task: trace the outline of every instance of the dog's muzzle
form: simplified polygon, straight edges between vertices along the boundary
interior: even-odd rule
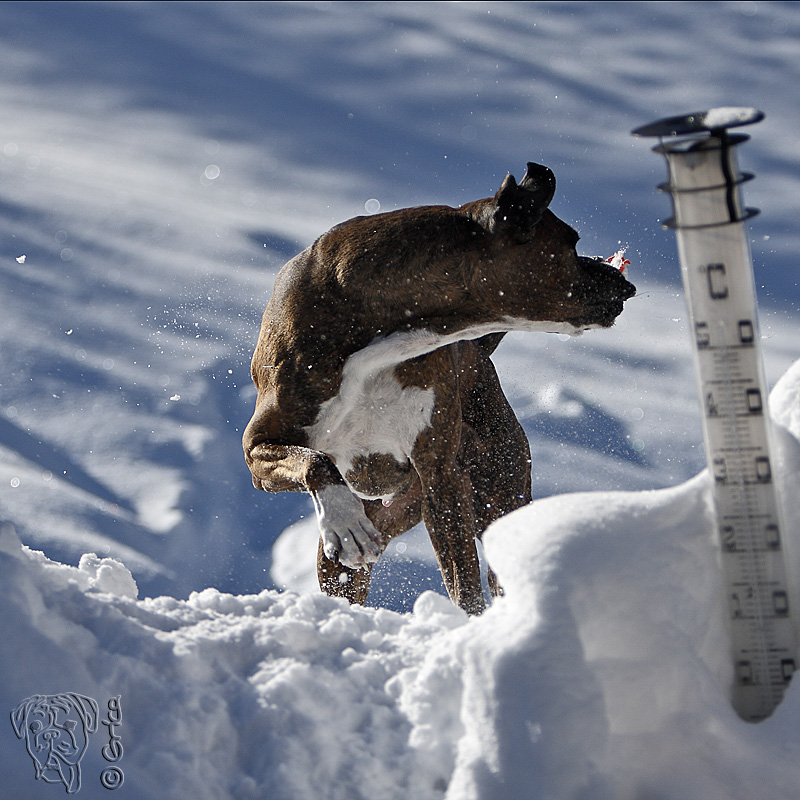
[[[636,288],[624,275],[621,271],[599,258],[579,257],[579,264],[584,274],[584,278],[573,290],[575,299],[588,309],[582,324],[597,325],[604,327],[610,327],[622,311],[624,302],[636,294]]]

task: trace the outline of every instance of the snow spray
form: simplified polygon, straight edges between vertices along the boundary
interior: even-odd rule
[[[674,216],[663,225],[675,229],[692,334],[697,384],[703,410],[703,428],[708,469],[713,477],[713,492],[734,667],[733,706],[741,718],[755,723],[768,717],[779,704],[796,667],[797,635],[792,619],[797,617],[796,596],[787,581],[784,554],[784,531],[772,467],[766,385],[758,333],[755,284],[745,222],[759,211],[742,206],[741,185],[754,176],[738,171],[735,148],[750,137],[727,129],[759,122],[765,115],[753,108],[720,108],[657,121],[633,130],[633,135],[661,137],[661,143],[653,149],[667,158],[668,181],[657,188],[671,194]]]

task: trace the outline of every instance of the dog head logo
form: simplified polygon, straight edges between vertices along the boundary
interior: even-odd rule
[[[68,794],[75,793],[80,789],[80,762],[87,748],[89,734],[97,731],[99,711],[97,703],[91,698],[72,693],[51,695],[35,695],[24,700],[11,712],[11,723],[18,738],[25,740],[27,751],[34,763],[36,773],[35,778],[51,783],[62,782]]]

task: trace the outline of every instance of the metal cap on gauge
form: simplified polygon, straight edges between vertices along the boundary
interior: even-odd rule
[[[652,149],[666,157],[668,168],[668,180],[657,188],[672,195],[674,215],[661,223],[666,227],[682,229],[712,227],[745,221],[759,213],[757,209],[743,207],[739,186],[754,177],[751,173],[739,172],[733,148],[749,139],[747,135],[739,133],[729,133],[728,129],[757,123],[764,118],[763,112],[751,107],[721,107],[659,120],[632,130],[633,135],[645,137],[660,137],[661,143]]]
[[[710,133],[756,123],[764,119],[764,113],[755,108],[747,107],[720,107],[705,111],[661,119],[634,129],[631,135],[646,137],[661,137],[690,135],[702,133]]]

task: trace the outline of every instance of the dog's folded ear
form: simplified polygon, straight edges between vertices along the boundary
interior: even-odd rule
[[[518,185],[511,173],[507,175],[497,193],[490,203],[484,216],[485,226],[490,232],[509,237],[518,242],[527,241],[533,237],[535,227],[550,203],[555,193],[556,181],[553,172],[547,167],[533,163],[528,163],[525,175]]]
[[[556,188],[556,179],[554,173],[548,167],[528,161],[525,175],[518,186],[536,197],[536,201],[543,209],[548,207],[553,198]]]

